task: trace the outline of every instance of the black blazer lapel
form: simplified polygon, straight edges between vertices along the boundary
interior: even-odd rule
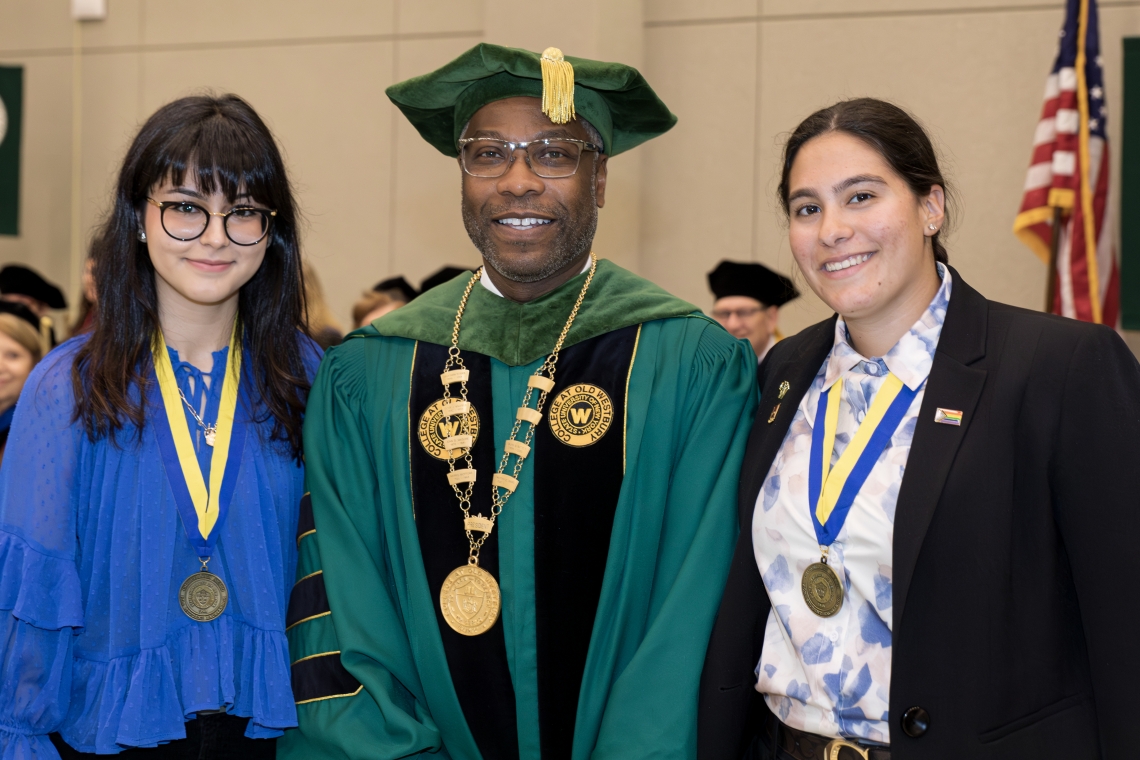
[[[756,499],[799,406],[810,385],[834,343],[834,333],[837,316],[812,326],[793,338],[798,344],[786,358],[781,356],[779,362],[773,362],[771,354],[766,358],[761,379],[761,397],[751,432],[743,464],[739,493],[740,530],[750,532]],[[786,381],[789,387],[783,398],[779,399],[779,386]]]
[[[897,502],[893,543],[893,596],[892,629],[897,636],[917,558],[957,451],[969,428],[986,379],[986,370],[969,366],[985,356],[988,307],[986,299],[962,280],[956,271],[951,268],[953,279],[952,294],[927,385]],[[960,426],[935,423],[937,408],[960,411],[964,414]]]

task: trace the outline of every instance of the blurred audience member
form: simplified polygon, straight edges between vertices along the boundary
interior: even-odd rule
[[[407,303],[413,300],[417,297],[418,293],[407,281],[403,276],[397,276],[382,281],[376,284],[372,290],[378,293],[383,293],[395,300],[403,303]]]
[[[82,298],[77,316],[70,328],[69,337],[73,337],[87,332],[93,327],[94,319],[94,309],[97,297],[93,272],[94,266],[94,259],[89,257],[86,261],[82,278]]]
[[[50,311],[67,309],[67,302],[60,288],[44,279],[40,274],[29,268],[19,265],[7,265],[0,269],[0,300],[23,304],[35,314],[39,321],[39,330],[49,336],[50,345],[54,347],[56,342]]]
[[[370,323],[374,320],[406,304],[405,300],[394,298],[389,291],[369,291],[362,294],[353,307],[352,314],[355,330]]]
[[[421,285],[420,293],[421,295],[431,289],[447,282],[462,274],[470,272],[472,270],[453,266],[445,266],[424,280]]]
[[[798,297],[798,292],[790,279],[758,263],[726,261],[721,262],[708,276],[709,285],[716,299],[711,315],[736,338],[749,340],[757,357],[758,363],[763,361],[768,352],[782,336],[778,329],[778,308]]]
[[[19,396],[32,369],[43,356],[43,348],[38,331],[32,326],[36,324],[35,316],[21,304],[4,304],[5,308],[0,308],[0,457],[1,461]],[[15,315],[16,309],[25,313],[20,316]]]
[[[319,280],[313,267],[307,261],[303,266],[304,272],[306,305],[310,335],[324,350],[343,342],[344,332],[328,305]]]

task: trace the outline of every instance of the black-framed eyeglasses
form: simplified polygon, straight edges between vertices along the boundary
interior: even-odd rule
[[[601,147],[590,142],[569,138],[543,139],[524,142],[514,142],[488,138],[465,138],[458,141],[462,168],[468,175],[484,178],[495,178],[503,176],[513,163],[516,151],[524,149],[527,164],[536,175],[543,178],[563,178],[575,175],[583,152],[600,152]]]
[[[160,202],[148,196],[147,201],[159,208],[162,227],[170,237],[184,242],[197,239],[205,233],[211,216],[222,216],[224,230],[229,240],[238,245],[248,246],[257,244],[267,236],[277,211],[249,206],[238,206],[225,213],[211,212],[198,204],[184,200]]]

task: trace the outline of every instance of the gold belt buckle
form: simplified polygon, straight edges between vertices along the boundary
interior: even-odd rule
[[[834,738],[826,745],[824,749],[826,760],[839,760],[839,754],[842,748],[850,749],[857,753],[862,760],[870,760],[869,750],[863,748],[858,745],[841,738]]]

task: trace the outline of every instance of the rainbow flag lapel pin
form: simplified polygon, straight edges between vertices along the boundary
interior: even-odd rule
[[[957,426],[961,425],[963,417],[963,412],[959,410],[954,410],[942,408],[937,408],[934,419],[935,423]]]

